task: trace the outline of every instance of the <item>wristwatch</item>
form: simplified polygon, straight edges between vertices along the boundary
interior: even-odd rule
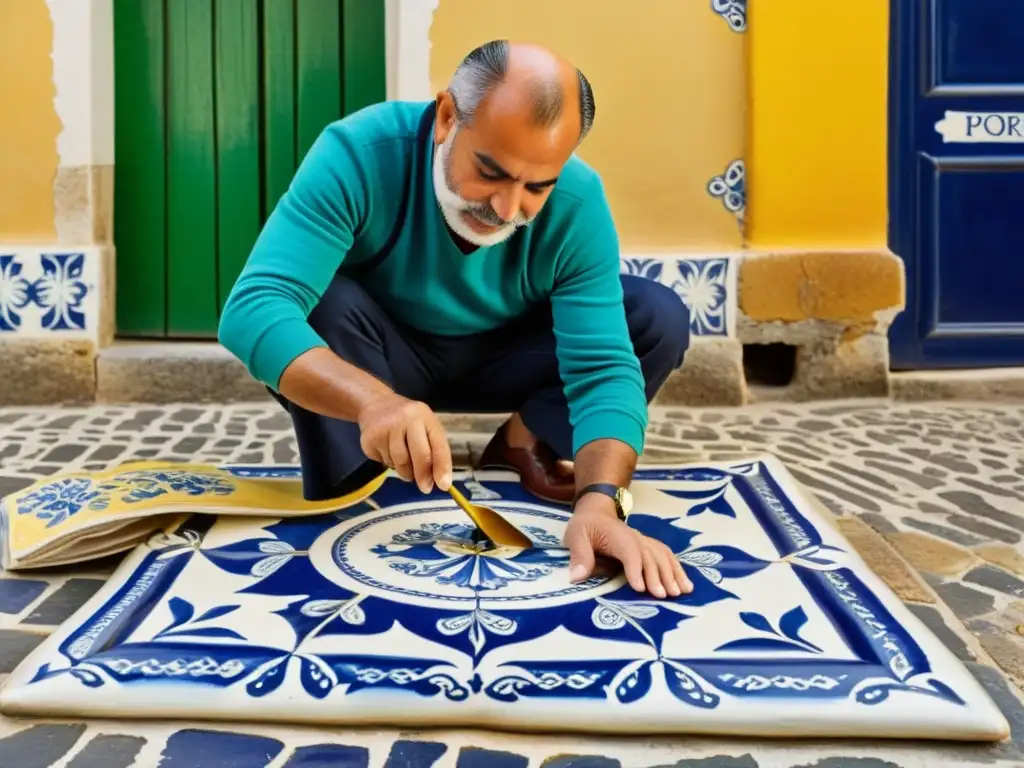
[[[580,490],[573,502],[573,509],[584,495],[591,493],[598,493],[611,497],[615,503],[616,513],[620,520],[625,520],[632,510],[633,504],[632,494],[627,488],[605,483],[596,483],[587,486]]]

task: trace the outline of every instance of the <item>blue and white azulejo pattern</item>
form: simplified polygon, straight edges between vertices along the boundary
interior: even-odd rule
[[[87,605],[19,665],[0,693],[0,709],[9,714],[181,717],[420,727],[435,725],[633,732],[714,732],[834,736],[986,738],[1005,732],[1006,722],[967,670],[899,601],[806,501],[782,465],[770,456],[748,461],[639,470],[633,484],[635,507],[630,526],[667,544],[695,586],[692,594],[659,600],[631,589],[622,575],[602,575],[573,585],[562,540],[570,511],[531,498],[507,473],[476,474],[473,486],[535,542],[530,550],[496,548],[480,536],[445,494],[423,495],[411,484],[390,478],[366,503],[333,514],[277,520],[196,515],[140,547]]]
[[[746,200],[745,162],[742,158],[731,162],[721,174],[715,176],[708,182],[707,189],[708,194],[721,200],[725,209],[736,217],[738,225],[742,231],[745,222]]]
[[[98,251],[40,252],[0,251],[0,339],[8,334],[21,336],[72,337],[92,336],[96,329],[98,270]]]
[[[736,298],[735,293],[735,272],[739,260],[735,257],[723,255],[711,257],[658,256],[642,257],[627,257],[622,259],[622,273],[643,277],[657,281],[673,289],[689,310],[691,338],[723,337],[733,335],[735,331]]]
[[[711,7],[713,11],[724,18],[734,32],[745,32],[747,28],[747,0],[711,0]]]

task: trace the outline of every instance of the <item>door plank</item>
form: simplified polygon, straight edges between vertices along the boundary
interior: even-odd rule
[[[259,84],[259,30],[257,5],[250,0],[215,0],[216,65],[217,211],[217,258],[218,316],[246,260],[259,232],[261,199],[260,169]]]
[[[116,266],[116,332],[123,336],[163,336],[166,331],[166,265],[165,174],[164,13],[162,1],[115,0],[114,12],[115,108],[115,133],[114,240],[117,245]]]
[[[289,185],[296,168],[296,54],[294,0],[264,0],[262,32],[263,58],[263,137],[264,175],[262,220],[270,214]]]
[[[174,0],[168,3],[169,92],[168,197],[168,334],[180,337],[200,337],[214,334],[217,324],[215,129],[212,0]]]
[[[343,42],[343,79],[344,113],[348,114],[386,99],[385,6],[384,0],[343,0],[342,38]]]
[[[325,127],[342,116],[341,42],[341,13],[339,0],[304,0],[297,4],[298,114],[298,137],[297,157],[299,163]]]

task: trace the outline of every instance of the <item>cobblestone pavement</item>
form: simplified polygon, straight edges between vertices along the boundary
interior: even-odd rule
[[[803,743],[702,739],[636,739],[506,735],[469,731],[411,734],[381,731],[127,722],[27,722],[0,718],[0,767],[179,768],[338,766],[365,768],[599,768],[665,766],[712,768],[826,768],[985,764],[1024,765],[1024,709],[1019,688],[1024,681],[1024,404],[897,404],[880,400],[820,404],[755,406],[732,409],[654,409],[644,462],[683,461],[765,451],[773,453],[839,517],[868,525],[911,564],[941,599],[933,607],[915,604],[914,609],[983,682],[1013,725],[1012,741],[996,746],[889,743]],[[0,497],[52,473],[78,469],[100,470],[130,459],[289,464],[298,462],[289,422],[275,403],[265,405],[0,409]],[[7,674],[39,641],[94,593],[117,564],[116,558],[80,567],[33,571],[0,579],[0,674]],[[458,416],[447,421],[457,460],[469,461],[501,419]]]

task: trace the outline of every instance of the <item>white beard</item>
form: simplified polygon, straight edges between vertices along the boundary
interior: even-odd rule
[[[466,201],[448,186],[445,169],[456,132],[452,130],[446,140],[436,148],[433,164],[433,183],[439,206],[448,225],[459,237],[478,247],[487,247],[497,245],[505,241],[513,235],[518,227],[527,224],[526,219],[519,213],[515,219],[489,234],[482,234],[473,230],[461,215],[465,212],[478,209],[480,205]]]

